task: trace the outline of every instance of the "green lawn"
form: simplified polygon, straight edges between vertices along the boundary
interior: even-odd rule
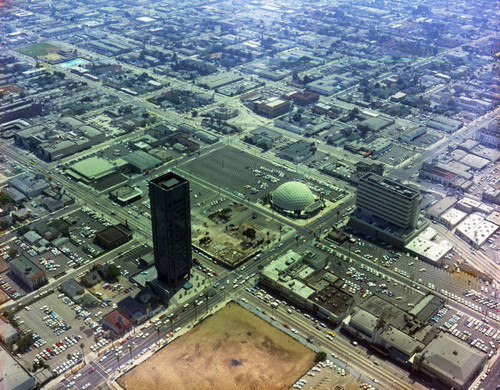
[[[45,56],[49,54],[58,50],[59,48],[56,46],[46,43],[38,43],[40,44],[36,44],[16,49],[16,51],[20,53],[28,56],[33,58],[37,58],[41,56]]]

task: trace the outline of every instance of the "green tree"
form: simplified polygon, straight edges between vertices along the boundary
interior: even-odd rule
[[[250,227],[248,228],[242,232],[242,235],[246,237],[250,240],[251,240],[255,239],[256,235],[256,230],[253,228]]]
[[[348,116],[350,120],[354,119],[360,112],[358,108],[356,107],[354,108],[349,112]]]
[[[324,361],[326,359],[327,355],[324,351],[319,351],[321,352],[317,352],[314,360],[316,364],[317,363]]]
[[[12,197],[8,194],[4,193],[0,193],[0,206],[1,206],[7,203],[12,203],[13,201]]]
[[[268,193],[262,197],[262,203],[265,205],[270,203],[272,198],[271,194],[269,193]]]
[[[11,248],[8,252],[9,257],[14,258],[18,255],[18,250],[14,248]]]
[[[117,266],[112,264],[113,265],[109,265],[106,271],[106,277],[111,280],[117,278],[120,274],[120,270]]]
[[[30,230],[29,226],[25,225],[20,226],[17,230],[17,232],[19,235],[23,235],[29,231],[30,231]]]
[[[220,213],[226,215],[227,215],[231,213],[231,208],[225,208],[221,210]]]
[[[292,116],[292,120],[295,122],[300,122],[302,118],[302,117],[301,113],[297,112]]]

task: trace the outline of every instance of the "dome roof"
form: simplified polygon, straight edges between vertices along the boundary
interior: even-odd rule
[[[272,200],[275,206],[288,211],[299,211],[303,210],[314,203],[314,196],[310,189],[303,183],[295,181],[292,181],[281,184],[272,194]]]

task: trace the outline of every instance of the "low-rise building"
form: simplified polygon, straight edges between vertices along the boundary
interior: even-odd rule
[[[320,317],[335,325],[339,324],[345,316],[353,300],[352,296],[339,289],[343,283],[341,279],[326,268],[327,262],[326,255],[322,251],[303,245],[296,250],[290,251],[276,259],[263,269],[260,275],[260,283],[278,292],[299,307],[313,311]]]
[[[32,390],[36,388],[35,378],[24,368],[22,364],[19,364],[13,356],[4,348],[0,345],[0,388],[12,390]]]
[[[275,144],[282,136],[281,134],[273,130],[269,129],[265,127],[259,127],[258,129],[252,130],[248,136],[246,136],[245,140],[250,143],[254,145],[258,146],[264,149],[268,149],[274,146]]]
[[[73,278],[71,278],[61,283],[59,290],[70,298],[75,301],[78,301],[85,292],[85,289]]]
[[[92,287],[101,282],[101,278],[98,272],[99,271],[93,271],[88,273],[81,279],[81,283],[88,287]]]
[[[102,317],[102,322],[104,326],[114,332],[116,335],[121,336],[131,329],[133,326],[129,319],[123,314],[118,310],[113,310],[113,311]]]
[[[443,263],[443,257],[453,250],[453,245],[446,240],[436,241],[437,233],[433,228],[429,226],[422,232],[404,247],[405,251],[437,267],[441,267]]]
[[[460,223],[455,230],[455,234],[474,247],[479,248],[486,242],[488,238],[498,230],[499,226],[487,220],[481,215],[477,213],[473,213]]]
[[[2,315],[0,315],[0,340],[5,344],[13,344],[20,340],[21,339],[21,335],[10,323],[7,318],[6,318]]]
[[[117,225],[108,227],[101,231],[96,234],[95,238],[95,242],[99,245],[106,250],[111,250],[123,244],[128,241],[132,238],[132,233],[131,229],[124,225],[119,224]]]
[[[211,133],[208,132],[203,130],[199,130],[194,133],[194,136],[201,140],[201,141],[211,144],[215,143],[219,141],[219,137],[211,134]]]
[[[303,90],[305,91],[297,91],[287,95],[282,96],[287,99],[291,100],[297,105],[301,106],[305,106],[319,101],[319,94],[315,92],[307,90]]]
[[[270,118],[274,118],[284,114],[290,111],[291,106],[289,101],[278,98],[272,98],[261,102],[257,102],[257,112],[261,114]]]
[[[450,229],[452,229],[462,221],[467,215],[466,213],[462,211],[455,208],[451,208],[442,213],[438,219],[442,224],[446,226]]]
[[[499,122],[495,121],[490,124],[487,128],[483,128],[479,129],[476,133],[476,139],[482,144],[489,147],[498,148],[500,145],[500,129]]]
[[[50,184],[48,181],[44,180],[42,175],[29,172],[22,174],[16,176],[8,180],[9,185],[15,188],[27,197],[32,198],[37,196],[41,194],[46,189],[50,188]]]
[[[440,115],[427,122],[427,127],[434,129],[443,131],[447,133],[452,133],[460,129],[463,125],[462,121],[455,120],[442,115]]]
[[[129,163],[133,171],[138,173],[142,173],[148,171],[161,165],[163,161],[141,150],[137,150],[124,156],[123,159]]]
[[[453,389],[462,390],[469,389],[472,382],[481,371],[487,359],[486,354],[474,348],[472,348],[465,342],[445,332],[441,332],[438,337],[426,346],[420,353],[415,356],[413,368],[433,379],[436,379]]]
[[[82,181],[86,183],[92,183],[98,180],[102,179],[115,173],[116,171],[116,166],[112,163],[108,161],[101,157],[94,156],[75,163],[70,166],[70,170],[66,172],[75,179]]]
[[[35,290],[39,288],[45,284],[47,280],[46,276],[46,272],[42,270],[35,264],[22,254],[21,256],[17,257],[10,261],[10,273],[28,286],[31,290]]]
[[[418,126],[420,127],[413,128],[406,131],[401,135],[401,140],[404,142],[408,142],[408,143],[413,141],[427,132],[427,128],[424,126]]]
[[[313,142],[309,142],[302,140],[300,140],[293,143],[282,149],[279,153],[279,157],[295,163],[298,163],[303,161],[314,154],[316,150],[316,148]]]
[[[132,187],[128,185],[123,186],[118,188],[110,192],[110,197],[120,204],[122,205],[126,205],[135,201],[141,198],[143,191],[138,187]]]

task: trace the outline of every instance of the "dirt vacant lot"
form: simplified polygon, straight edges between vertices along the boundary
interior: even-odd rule
[[[224,390],[259,389],[268,390],[287,389],[306,371],[313,365],[314,352],[237,304],[230,303],[216,314],[208,318],[186,334],[176,340],[118,380],[119,384],[128,390],[146,389],[151,390],[169,389],[182,390],[194,390],[217,389]]]

